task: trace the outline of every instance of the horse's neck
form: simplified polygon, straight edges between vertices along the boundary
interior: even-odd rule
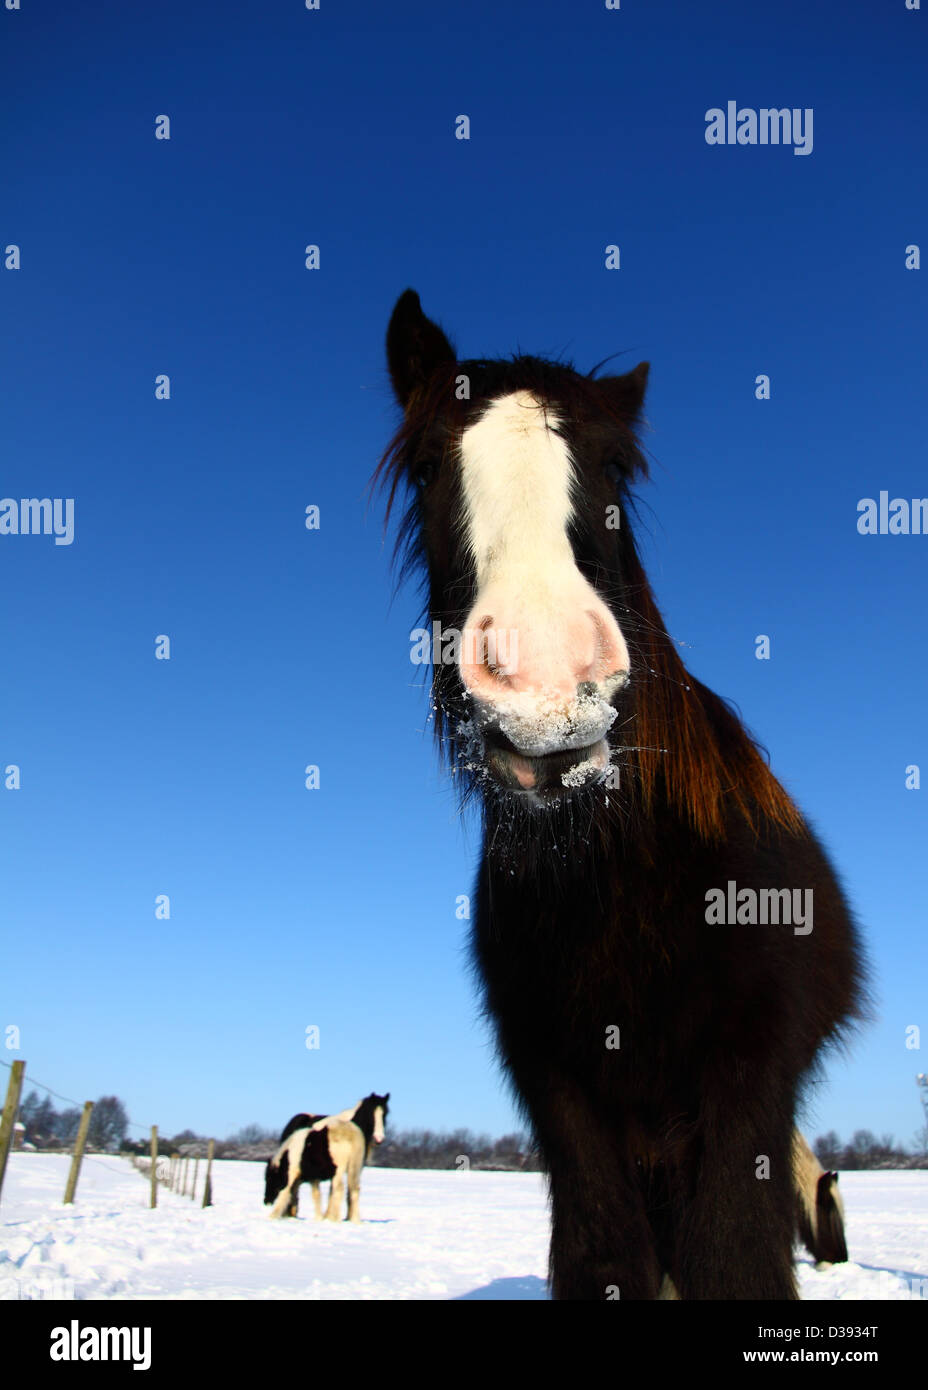
[[[516,932],[530,941],[550,936],[554,942],[562,942],[566,922],[577,939],[591,939],[612,927],[620,916],[637,919],[647,903],[657,902],[680,869],[686,854],[692,855],[692,834],[666,806],[662,798],[657,798],[647,817],[639,807],[606,806],[582,823],[571,806],[540,812],[539,833],[533,842],[505,841],[506,824],[500,824],[501,835],[494,837],[494,825],[487,826],[478,881],[478,917],[485,933]]]
[[[356,1125],[360,1128],[365,1137],[365,1141],[369,1144],[372,1138],[374,1125],[372,1111],[362,1102],[356,1109],[351,1117]]]

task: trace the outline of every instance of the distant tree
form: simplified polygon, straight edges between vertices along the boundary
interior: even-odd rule
[[[92,1111],[88,1133],[88,1142],[91,1147],[107,1150],[118,1149],[128,1130],[128,1117],[123,1102],[115,1096],[104,1096],[97,1101]]]
[[[38,1139],[46,1141],[58,1137],[58,1127],[60,1118],[50,1097],[45,1095],[36,1107],[33,1119],[33,1129]]]
[[[226,1142],[242,1144],[255,1144],[276,1141],[278,1136],[278,1132],[269,1130],[256,1123],[252,1123],[243,1127],[235,1134],[230,1136]]]
[[[826,1152],[827,1146],[820,1147],[816,1144],[816,1152],[825,1166],[849,1170],[859,1170],[893,1167],[913,1167],[912,1157],[902,1145],[897,1145],[892,1134],[885,1134],[879,1138],[870,1130],[860,1129],[854,1133],[850,1142],[838,1152]],[[831,1135],[824,1138],[830,1141],[838,1136]]]
[[[183,1144],[193,1143],[199,1141],[202,1137],[190,1129],[185,1129],[177,1134],[169,1141],[172,1146],[176,1148]]]
[[[36,1119],[41,1103],[37,1091],[32,1089],[22,1101],[20,1105],[18,1119],[25,1127],[27,1139],[32,1140],[38,1132]]]
[[[58,1144],[69,1144],[73,1142],[78,1132],[82,1111],[75,1107],[63,1111],[57,1114],[53,1123],[52,1137]]]
[[[870,1164],[873,1151],[877,1145],[876,1137],[873,1132],[866,1129],[860,1129],[855,1131],[850,1142],[846,1146],[841,1156],[840,1167],[851,1170],[867,1168]]]
[[[466,1166],[471,1169],[487,1168],[521,1171],[537,1171],[540,1167],[539,1158],[527,1136],[513,1133],[495,1141],[486,1135],[477,1135],[465,1127],[449,1132],[437,1132],[422,1129],[389,1132],[385,1142],[372,1154],[372,1163],[382,1167],[421,1169],[453,1169],[462,1167],[461,1159],[466,1159]]]
[[[813,1149],[821,1165],[829,1170],[838,1166],[842,1152],[842,1142],[836,1131],[832,1130],[819,1137],[814,1142]]]
[[[518,1133],[514,1133],[502,1137],[492,1145],[492,1162],[494,1166],[509,1169],[518,1169],[524,1167],[529,1156],[530,1147],[524,1136]]]
[[[38,1105],[39,1101],[38,1093],[33,1089],[20,1101],[19,1118],[24,1125],[28,1122]]]
[[[854,1132],[851,1143],[855,1152],[863,1156],[871,1152],[877,1145],[877,1141],[873,1132],[866,1129],[860,1129]]]

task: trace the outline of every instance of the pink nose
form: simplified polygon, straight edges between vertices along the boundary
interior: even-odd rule
[[[571,607],[568,611],[520,608],[502,602],[494,603],[492,612],[486,611],[486,604],[479,602],[466,623],[460,668],[461,678],[466,688],[482,703],[490,706],[515,694],[569,700],[575,697],[579,687],[591,684],[599,687],[618,672],[627,672],[629,664],[628,649],[618,625],[605,605],[589,594],[583,606]]]

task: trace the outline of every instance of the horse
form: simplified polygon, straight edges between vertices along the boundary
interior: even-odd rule
[[[571,363],[527,355],[460,360],[442,328],[425,315],[416,291],[406,290],[395,304],[386,335],[387,368],[402,418],[371,479],[388,493],[387,518],[400,497],[406,501],[395,552],[399,575],[423,579],[430,625],[412,633],[417,653],[430,656],[435,733],[462,794],[482,817],[482,846],[471,910],[471,954],[500,1059],[543,1158],[552,1206],[548,1277],[558,1300],[656,1299],[668,1280],[683,1299],[796,1299],[791,1143],[796,1106],[827,1045],[843,1045],[867,1011],[866,969],[859,930],[828,855],[733,707],[688,672],[658,609],[633,538],[633,485],[649,471],[637,437],[649,368],[646,362],[621,375],[580,374]]]
[[[280,1146],[267,1165],[265,1172],[265,1205],[271,1205],[271,1219],[297,1215],[297,1191],[303,1181],[311,1182],[316,1220],[322,1217],[319,1185],[321,1181],[332,1180],[326,1219],[336,1221],[340,1218],[345,1182],[348,1189],[348,1220],[360,1223],[359,1204],[360,1175],[365,1153],[364,1137],[358,1126],[337,1116],[323,1118],[312,1126],[295,1129]]]
[[[837,1186],[839,1176],[836,1171],[824,1169],[798,1129],[793,1136],[792,1158],[797,1200],[797,1223],[800,1239],[819,1266],[845,1262],[849,1259],[845,1237],[843,1200]]]
[[[374,1147],[383,1141],[389,1096],[372,1093],[355,1105],[330,1117],[303,1113],[293,1116],[282,1132],[279,1148],[267,1164],[265,1172],[265,1205],[272,1205],[271,1217],[298,1216],[298,1188],[303,1181],[311,1182],[315,1219],[322,1219],[320,1182],[332,1180],[325,1219],[339,1220],[345,1183],[348,1190],[348,1220],[359,1223],[359,1193],[361,1172]]]

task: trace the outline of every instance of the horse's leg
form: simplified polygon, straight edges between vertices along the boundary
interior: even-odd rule
[[[314,1180],[311,1184],[314,1209],[314,1215],[316,1220],[322,1220],[322,1213],[320,1189],[320,1183]]]
[[[715,1070],[704,1093],[701,1123],[691,1164],[698,1170],[687,1201],[679,1203],[680,1223],[670,1275],[683,1300],[793,1300],[798,1298],[792,1256],[795,1222],[791,1154],[793,1096],[790,1090],[766,1079],[760,1070],[726,1065]]]
[[[296,1179],[283,1188],[273,1205],[270,1214],[270,1219],[279,1219],[292,1214],[291,1205],[294,1200],[294,1193],[299,1184],[299,1174],[297,1170]]]
[[[359,1201],[360,1181],[363,1164],[364,1151],[362,1147],[353,1153],[348,1164],[348,1211],[347,1220],[353,1223],[360,1224]]]
[[[330,1196],[326,1216],[326,1220],[339,1221],[344,1194],[344,1180],[345,1164],[344,1159],[340,1158],[336,1171],[331,1181]]]
[[[557,1300],[651,1300],[660,1297],[662,1275],[633,1164],[622,1170],[606,1142],[576,1153],[573,1160],[562,1151],[554,1155],[541,1140],[550,1173],[552,1220],[549,1273],[552,1295]]]
[[[604,1124],[602,1098],[589,1096],[574,1080],[554,1072],[516,1075],[519,1092],[527,1103],[549,1176],[552,1216],[549,1275],[553,1296],[560,1300],[657,1300],[663,1276],[634,1160],[619,1116]]]

